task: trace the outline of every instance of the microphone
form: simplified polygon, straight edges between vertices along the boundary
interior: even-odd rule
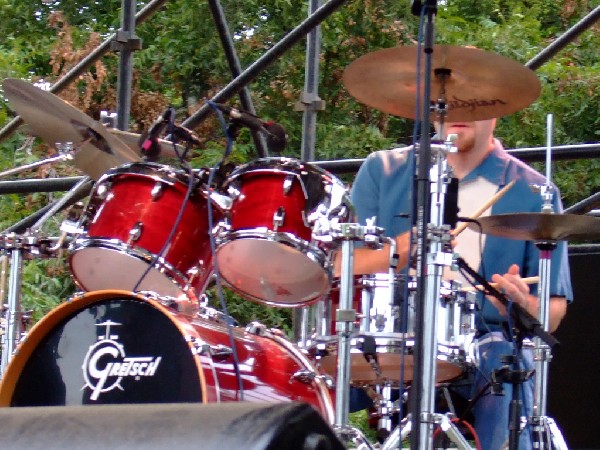
[[[265,123],[263,127],[267,133],[266,142],[268,150],[277,153],[282,153],[287,145],[288,136],[286,131],[284,127],[277,123],[269,121]]]
[[[216,107],[222,111],[228,114],[231,121],[236,123],[247,127],[252,130],[265,132],[264,125],[266,124],[260,118],[255,115],[245,111],[239,110],[235,108],[225,105],[216,103]]]
[[[220,110],[228,114],[231,121],[230,132],[235,135],[239,126],[244,126],[252,130],[266,134],[268,150],[278,153],[281,153],[287,145],[287,141],[288,137],[285,128],[281,125],[272,121],[264,121],[255,115],[226,105],[215,103],[216,107]]]
[[[163,131],[170,123],[174,117],[174,107],[168,107],[165,111],[162,116],[155,121],[150,128],[144,140],[141,145],[141,150],[142,154],[152,161],[158,157],[160,153],[160,146],[158,140],[159,137]]]
[[[173,138],[179,139],[198,146],[202,146],[204,144],[200,138],[191,130],[187,128],[183,127],[179,125],[173,125],[173,128],[171,134]]]

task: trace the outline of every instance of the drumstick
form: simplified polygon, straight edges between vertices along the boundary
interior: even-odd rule
[[[486,210],[492,206],[515,184],[516,180],[513,180],[498,192],[479,208],[470,216],[470,219],[476,219],[482,215]],[[463,222],[455,229],[451,233],[452,237],[456,237],[468,226],[469,222]]]
[[[534,284],[539,282],[539,276],[532,276],[534,277],[530,277],[522,278],[522,281],[526,283],[527,285]],[[461,291],[466,292],[471,292],[476,290],[480,290],[484,289],[484,286],[480,285],[475,285],[477,286],[469,286],[461,289]],[[490,285],[495,288],[499,286],[497,285],[499,284],[491,282]]]

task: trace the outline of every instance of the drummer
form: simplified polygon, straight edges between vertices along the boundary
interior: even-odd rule
[[[508,154],[494,135],[496,119],[478,121],[445,123],[445,133],[457,135],[454,143],[458,151],[447,155],[447,160],[459,182],[458,204],[460,216],[467,217],[502,188],[515,179],[515,184],[495,203],[487,214],[495,214],[541,212],[542,202],[541,196],[530,189],[532,184],[543,185],[546,179],[530,167]],[[389,237],[395,238],[399,260],[398,270],[406,266],[410,249],[409,238],[413,171],[408,163],[412,147],[374,152],[368,157],[360,168],[352,188],[352,199],[360,224],[376,216],[376,225],[383,228]],[[521,277],[538,276],[539,251],[533,242],[501,238],[466,230],[457,236],[454,249],[470,266],[495,283],[513,300],[533,316],[538,317],[539,303],[536,286],[528,286]],[[506,309],[495,298],[481,297],[476,320],[478,344],[479,366],[470,382],[468,398],[472,398],[487,385],[493,370],[501,367],[500,356],[513,354],[513,346],[502,333],[503,323],[507,320]],[[483,449],[496,450],[506,443],[508,438],[508,414],[512,386],[505,383],[503,397],[487,393],[479,398],[473,408],[475,427]],[[551,332],[556,330],[564,316],[572,296],[566,244],[560,241],[552,256],[550,289],[549,326]],[[381,251],[357,247],[354,256],[354,274],[388,273],[389,264],[389,248],[387,243]],[[533,378],[524,384],[522,415],[531,415],[533,403]],[[531,435],[527,429],[520,437],[520,449],[531,449]],[[523,351],[522,368],[533,369],[532,351]],[[560,194],[557,189],[554,193],[554,212],[562,212]]]

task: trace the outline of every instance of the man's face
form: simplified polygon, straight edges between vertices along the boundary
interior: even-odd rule
[[[495,129],[496,119],[491,119],[487,120],[466,122],[446,122],[445,127],[445,131],[446,137],[453,134],[457,135],[454,144],[460,152],[466,152],[470,151],[477,146],[488,145]],[[439,130],[439,124],[435,123],[436,130]]]

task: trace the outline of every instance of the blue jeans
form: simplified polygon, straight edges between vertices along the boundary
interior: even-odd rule
[[[504,395],[499,396],[490,394],[483,395],[475,404],[473,410],[475,421],[474,426],[481,443],[482,450],[498,450],[508,443],[509,432],[508,428],[509,422],[509,410],[513,388],[512,384],[503,383]],[[513,345],[502,337],[502,333],[494,332],[483,336],[479,344],[479,361],[475,374],[469,398],[473,398],[490,380],[492,371],[503,366],[500,358],[504,355],[509,355],[513,353]],[[533,376],[522,385],[519,397],[522,402],[521,416],[531,415],[533,406],[534,385]],[[521,370],[533,370],[533,352],[530,347],[522,350],[522,356],[519,360]],[[532,448],[530,430],[527,426],[521,433],[519,439],[519,450],[528,450]]]

